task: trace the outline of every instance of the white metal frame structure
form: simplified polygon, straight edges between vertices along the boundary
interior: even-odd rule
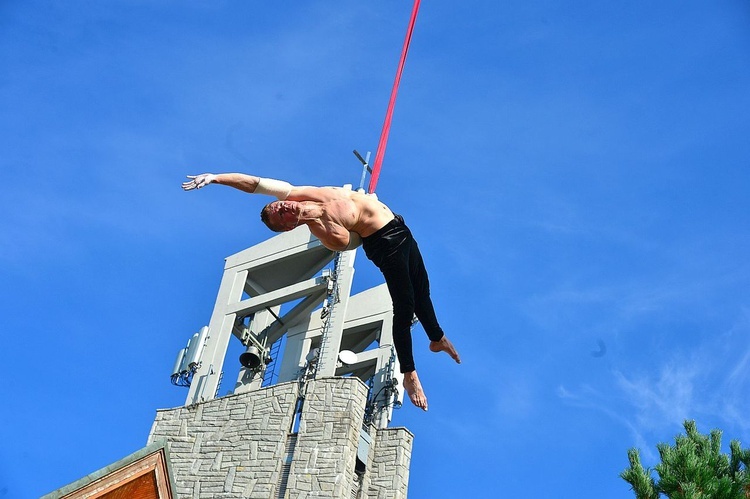
[[[400,404],[403,398],[402,379],[392,345],[392,307],[385,283],[350,297],[356,250],[335,253],[327,249],[311,234],[305,225],[246,249],[227,258],[217,297],[186,400],[188,406],[216,398],[223,374],[230,339],[233,335],[246,346],[266,354],[268,347],[286,334],[286,346],[281,356],[278,383],[306,377],[356,376],[366,382],[371,379],[372,395],[383,393],[382,400],[373,400],[372,423],[381,428],[387,426],[394,404]],[[265,363],[255,369],[245,368],[236,361],[239,371],[234,393],[258,389],[261,385]],[[341,350],[349,350],[357,355],[354,364],[344,364],[338,359]],[[333,261],[334,269],[327,268]]]

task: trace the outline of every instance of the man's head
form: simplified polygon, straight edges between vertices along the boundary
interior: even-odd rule
[[[300,215],[298,203],[290,201],[275,201],[266,205],[261,212],[261,219],[268,228],[275,232],[285,232],[293,229],[299,225],[299,221]]]

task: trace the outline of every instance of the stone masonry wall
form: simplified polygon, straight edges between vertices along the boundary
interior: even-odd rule
[[[170,459],[176,485],[176,496],[181,499],[224,498],[274,498],[279,481],[287,437],[292,425],[298,390],[297,382],[276,385],[259,391],[229,396],[188,407],[158,411],[149,439],[149,443],[165,438],[169,443]]]
[[[360,432],[367,400],[367,388],[358,378],[326,378],[312,381],[308,385],[304,403],[295,452],[291,467],[287,493],[288,499],[299,499],[311,497],[319,497],[349,499],[355,479],[355,463]]]
[[[180,499],[229,498],[270,499],[278,496],[286,463],[289,472],[284,499],[328,498],[335,499],[406,499],[413,435],[405,428],[388,428],[374,432],[361,492],[353,495],[359,485],[355,471],[357,451],[367,398],[367,387],[356,377],[314,379],[306,384],[303,408],[294,445],[287,449],[294,420],[299,387],[297,382],[282,383],[251,392],[228,396],[192,406],[158,411],[149,438],[149,444],[161,440],[167,440],[176,496]]]
[[[371,462],[368,467],[369,475],[369,482],[367,490],[367,499],[406,499],[407,495],[410,463],[413,443],[413,435],[406,428],[386,428],[377,431],[374,441],[374,452],[371,452]]]

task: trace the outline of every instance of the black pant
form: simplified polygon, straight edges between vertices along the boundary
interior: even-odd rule
[[[362,239],[365,255],[383,272],[393,305],[393,340],[402,373],[411,372],[415,370],[412,348],[411,327],[414,315],[418,318],[431,341],[439,341],[445,334],[438,323],[430,296],[428,276],[417,244],[401,216],[397,215],[394,219],[373,234]]]

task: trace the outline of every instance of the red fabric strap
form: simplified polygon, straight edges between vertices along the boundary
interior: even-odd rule
[[[420,4],[420,0],[415,0],[409,24],[400,59],[385,118],[372,168],[372,171],[368,188],[369,194],[374,192],[378,181],[388,138],[397,94],[415,24]]]

